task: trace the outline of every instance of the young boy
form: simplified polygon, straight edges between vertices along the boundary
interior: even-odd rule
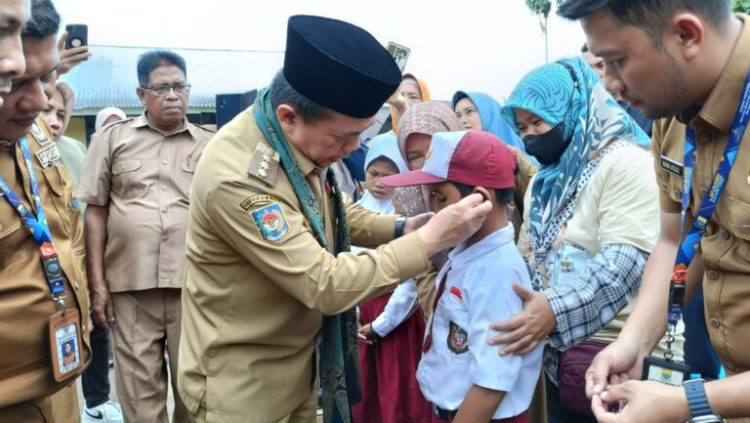
[[[500,139],[485,131],[435,133],[423,170],[385,177],[382,183],[392,186],[428,185],[431,193],[431,209],[437,211],[473,193],[479,193],[493,203],[493,209],[478,232],[451,252],[448,261],[437,276],[437,293],[434,312],[425,335],[422,358],[417,371],[417,379],[423,393],[441,419],[450,422],[528,422],[527,413],[541,369],[543,344],[524,356],[499,356],[497,347],[488,345],[490,322],[507,319],[522,311],[522,302],[512,289],[514,282],[530,289],[530,280],[525,263],[513,242],[514,230],[508,219],[508,205],[512,201],[516,155]]]

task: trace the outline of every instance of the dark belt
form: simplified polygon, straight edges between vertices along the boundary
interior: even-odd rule
[[[440,419],[450,423],[455,417],[457,413],[457,410],[449,410],[441,408],[434,404],[431,404],[434,412]],[[507,418],[499,419],[494,419],[489,422],[491,423],[529,423],[528,414],[526,411],[516,416]]]

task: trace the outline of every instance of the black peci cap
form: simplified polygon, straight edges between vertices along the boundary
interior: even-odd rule
[[[289,18],[286,48],[283,72],[286,79],[293,88],[306,97],[323,106],[352,117],[363,118],[374,116],[399,85],[402,79],[400,70],[386,49],[369,33],[363,29],[346,22],[322,17],[299,15]]]

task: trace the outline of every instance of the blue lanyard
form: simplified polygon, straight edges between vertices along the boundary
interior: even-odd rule
[[[25,165],[29,174],[35,214],[22,204],[18,196],[10,187],[4,178],[0,177],[0,191],[22,219],[33,238],[40,247],[42,255],[44,269],[53,297],[59,297],[65,293],[64,282],[60,265],[52,240],[52,235],[46,220],[35,170],[31,160],[31,155],[25,138],[21,138],[18,142],[22,150]]]
[[[750,120],[750,72],[744,84],[740,103],[731,128],[722,160],[719,164],[711,184],[702,201],[694,222],[678,250],[671,282],[669,324],[674,326],[681,319],[684,302],[685,285],[688,267],[696,254],[705,228],[714,212],[736,159],[743,136]],[[692,128],[687,128],[684,157],[683,190],[681,205],[682,214],[681,233],[685,233],[685,220],[690,199],[695,162],[696,149],[695,132]]]

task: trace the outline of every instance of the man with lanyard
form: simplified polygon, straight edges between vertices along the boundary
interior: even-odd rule
[[[320,17],[296,16],[289,19],[284,66],[269,88],[260,90],[256,104],[233,119],[207,146],[193,179],[188,229],[178,387],[194,421],[249,422],[315,422],[318,377],[320,373],[325,422],[351,422],[350,405],[359,400],[356,318],[353,308],[362,301],[394,289],[398,283],[428,270],[429,257],[467,238],[478,229],[492,205],[476,195],[440,212],[427,222],[428,215],[405,219],[370,212],[352,203],[341,192],[329,166],[358,148],[360,134],[373,123],[373,117],[402,80],[399,69],[388,53],[369,32],[345,22]],[[348,252],[350,244],[373,248],[385,243],[379,249],[355,255]]]
[[[750,16],[732,15],[729,0],[676,0],[656,3],[645,0],[567,0],[560,8],[560,14],[570,19],[581,19],[591,52],[606,61],[606,82],[610,90],[616,90],[652,118],[675,116],[655,123],[653,145],[661,202],[661,235],[646,267],[638,302],[618,339],[597,356],[587,374],[587,392],[600,422],[699,422],[721,421],[717,414],[726,417],[750,417],[750,401],[746,401],[750,382],[750,350],[746,347],[750,334],[750,283],[750,131],[746,131],[750,110],[748,75],[750,68]],[[625,379],[640,379],[644,360],[668,325],[671,331],[702,272],[706,318],[711,341],[730,378],[709,383],[699,379],[686,382],[683,387]],[[607,412],[608,405],[624,404],[618,413]],[[667,370],[675,364],[662,362],[657,366],[647,366],[646,371],[661,366]]]
[[[24,74],[14,78],[12,92],[3,96],[4,105],[0,110],[0,149],[0,295],[4,302],[0,310],[0,343],[5,351],[0,357],[0,422],[75,422],[80,418],[74,389],[68,388],[83,369],[90,354],[88,342],[88,293],[83,261],[84,255],[82,221],[72,190],[72,180],[59,161],[59,155],[44,122],[36,119],[47,103],[46,89],[54,87],[54,73],[59,61],[56,36],[59,24],[59,17],[49,0],[33,0],[30,19],[23,31],[23,51],[27,65]],[[61,408],[51,397],[57,392],[65,393],[58,398],[66,404]],[[18,25],[22,25],[27,11],[22,9]]]

